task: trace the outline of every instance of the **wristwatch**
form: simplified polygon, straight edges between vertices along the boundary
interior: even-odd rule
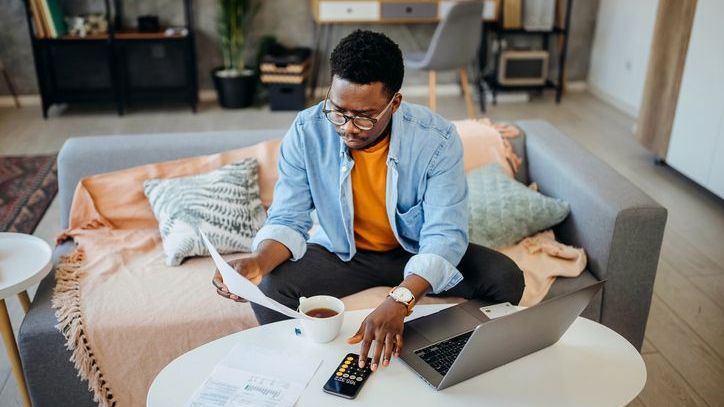
[[[390,289],[388,296],[393,299],[393,300],[402,304],[407,308],[407,312],[406,316],[409,316],[411,314],[416,301],[416,300],[413,294],[407,287],[397,286]]]

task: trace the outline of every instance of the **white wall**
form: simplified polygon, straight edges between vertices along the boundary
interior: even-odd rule
[[[721,75],[724,70],[724,25],[722,19],[724,15],[724,2],[720,0],[698,0],[680,88],[677,106],[672,128],[671,137],[665,162],[724,199],[724,83],[721,79]]]
[[[638,116],[644,87],[653,32],[658,4],[658,0],[600,0],[593,45],[588,80],[591,91],[601,98],[633,116]]]

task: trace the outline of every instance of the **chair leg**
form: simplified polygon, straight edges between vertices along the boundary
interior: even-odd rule
[[[7,72],[0,61],[0,70],[2,70],[2,73],[8,89],[10,92],[14,100],[15,106],[16,108],[20,108],[21,106],[16,89]]]
[[[467,112],[468,118],[472,119],[476,118],[470,89],[468,79],[467,73],[465,67],[461,67],[459,70],[460,74],[461,87],[463,91]]]
[[[436,112],[436,71],[431,70],[429,73],[429,107],[431,111]]]

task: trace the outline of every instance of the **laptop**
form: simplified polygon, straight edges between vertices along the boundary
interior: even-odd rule
[[[429,315],[405,322],[404,345],[400,358],[421,377],[438,391],[547,347],[558,341],[603,286],[604,280],[576,291],[544,301],[534,306],[494,319],[489,319],[481,309],[491,304],[481,300],[470,300]]]

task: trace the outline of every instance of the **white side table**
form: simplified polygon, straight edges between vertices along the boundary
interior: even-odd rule
[[[633,346],[617,333],[602,325],[584,318],[578,318],[560,340],[554,345],[441,391],[436,391],[421,379],[399,359],[393,358],[389,367],[380,369],[371,375],[355,401],[354,405],[477,406],[609,406],[624,405],[634,399],[643,388],[646,380],[646,369],[642,358]],[[297,402],[296,406],[341,406],[346,400],[323,392],[322,387],[344,356],[350,352],[359,353],[359,345],[349,345],[344,341],[357,330],[362,320],[371,310],[347,312],[340,336],[328,344],[316,344],[292,333],[298,322],[291,320],[271,324],[233,334],[201,346],[175,359],[159,373],[150,387],[147,399],[147,407],[183,406],[211,372],[214,366],[236,345],[240,343],[277,349],[295,350],[324,359],[322,364]],[[451,304],[417,306],[410,318],[428,314],[444,308]]]
[[[51,258],[52,252],[48,244],[41,239],[30,235],[17,233],[0,233],[0,326],[5,346],[20,392],[26,406],[31,407],[29,395],[25,381],[20,358],[11,323],[5,302],[5,299],[17,294],[25,312],[29,310],[30,300],[26,290],[41,281],[48,273],[52,266]]]

